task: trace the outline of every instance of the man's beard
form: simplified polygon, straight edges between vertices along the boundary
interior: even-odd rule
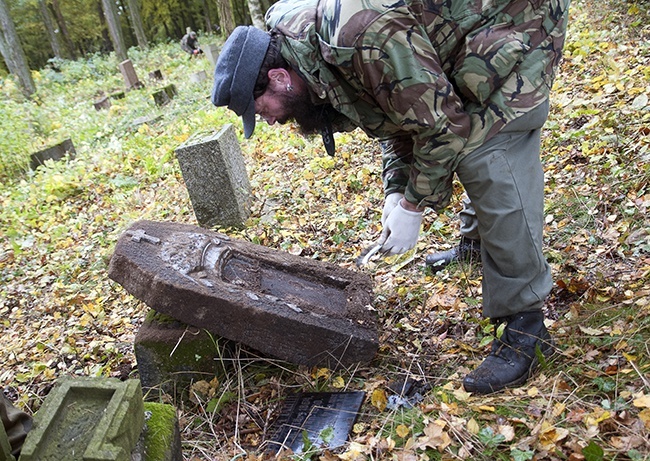
[[[308,93],[306,92],[302,94],[297,93],[283,92],[281,95],[284,107],[288,108],[285,117],[277,121],[282,124],[292,121],[296,123],[299,127],[302,135],[307,136],[321,133],[325,127],[331,114],[334,110],[330,104],[321,104],[317,105],[313,103]]]

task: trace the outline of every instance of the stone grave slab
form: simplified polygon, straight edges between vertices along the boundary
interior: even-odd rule
[[[109,265],[109,277],[124,287],[129,292],[155,310],[228,339],[240,342],[270,356],[299,364],[327,366],[333,368],[372,360],[378,349],[377,315],[371,305],[373,300],[372,281],[368,274],[349,270],[333,264],[297,256],[281,251],[239,240],[192,225],[166,222],[140,221],[133,224],[119,239]]]
[[[67,156],[71,159],[75,159],[76,151],[71,139],[67,139],[62,142],[49,148],[40,151],[30,155],[30,167],[33,171],[40,166],[45,164],[46,160],[58,161]]]
[[[233,125],[228,123],[218,133],[207,136],[193,136],[175,150],[198,224],[203,227],[243,227],[250,214],[251,188],[244,160]]]
[[[65,378],[59,381],[47,397],[34,418],[34,428],[29,433],[21,452],[20,461],[64,460],[69,461],[130,461],[132,452],[142,432],[144,421],[143,399],[139,380],[128,380],[123,382],[113,378],[89,378]]]
[[[124,80],[127,89],[139,89],[144,87],[144,84],[139,80],[131,60],[127,59],[119,64],[119,68]]]

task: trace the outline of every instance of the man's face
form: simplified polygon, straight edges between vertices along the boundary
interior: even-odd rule
[[[291,91],[284,89],[276,90],[269,85],[264,93],[255,100],[255,111],[270,125],[277,123],[284,124],[290,121],[294,121],[299,125],[303,135],[308,135],[320,132],[323,125],[321,117],[323,112],[321,106],[317,106],[312,103],[307,91],[303,89],[302,91],[296,88]]]

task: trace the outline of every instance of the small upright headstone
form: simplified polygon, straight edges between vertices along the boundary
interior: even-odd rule
[[[144,83],[140,82],[138,78],[131,60],[126,60],[119,64],[119,67],[126,85],[127,89],[135,89],[144,88]]]
[[[175,151],[190,197],[198,223],[203,227],[243,227],[250,214],[251,189],[244,161],[234,128],[228,123],[221,131],[214,135],[199,139],[195,137],[189,139]]]
[[[219,47],[215,44],[209,44],[203,48],[204,52],[213,66],[216,66],[216,63],[218,59],[219,53]]]
[[[155,80],[159,81],[163,80],[163,76],[160,70],[158,68],[157,70],[151,71],[148,75],[150,80]]]
[[[203,70],[191,74],[190,79],[193,83],[200,83],[206,80],[207,78],[206,72]]]
[[[30,155],[30,168],[34,170],[45,163],[46,160],[50,160],[57,161],[62,159],[67,156],[71,159],[74,159],[76,152],[72,142],[69,138],[58,144]]]
[[[108,96],[103,96],[102,98],[94,102],[94,106],[97,111],[104,109],[107,109],[111,107],[111,102]]]

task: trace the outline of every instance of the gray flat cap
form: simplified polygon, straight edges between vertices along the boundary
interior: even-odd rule
[[[238,26],[227,39],[220,53],[214,72],[214,83],[211,100],[215,106],[226,106],[238,115],[242,117],[245,137],[249,138],[253,133],[255,126],[255,107],[253,93],[255,84],[263,61],[270,42],[270,35],[263,31],[252,26]]]

